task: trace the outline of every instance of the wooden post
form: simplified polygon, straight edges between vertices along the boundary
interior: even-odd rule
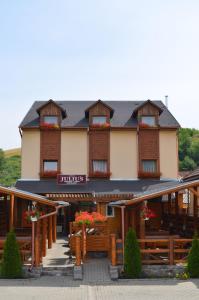
[[[52,239],[55,244],[57,237],[56,222],[57,224],[57,215],[56,214],[52,216],[53,230]]]
[[[193,203],[193,208],[194,224],[194,229],[195,233],[197,231],[198,215],[197,216],[198,212],[197,202],[197,198],[196,194],[192,195],[194,196]],[[194,187],[194,189],[197,193],[197,187]]]
[[[46,255],[46,246],[47,230],[47,220],[44,218],[42,221],[42,256],[45,257]]]
[[[171,215],[172,213],[171,199],[171,194],[168,194],[168,215]]]
[[[52,248],[52,216],[49,216],[48,219],[48,247],[49,249]]]
[[[36,223],[35,241],[35,267],[38,267],[40,264],[40,222],[39,219]]]
[[[87,248],[86,250],[86,227],[84,223],[82,226],[82,246],[83,258],[83,262],[85,260]]]
[[[179,209],[178,196],[178,192],[176,192],[175,195],[175,215],[178,216],[179,214]]]
[[[124,218],[125,206],[121,206],[121,210],[122,222],[122,239],[123,253],[123,262],[124,260],[124,247],[125,233],[125,222]]]
[[[78,235],[76,235],[75,238],[75,250],[76,260],[75,264],[76,266],[80,266],[81,264],[81,237]]]
[[[112,266],[116,266],[116,236],[115,234],[111,234],[111,264]]]
[[[9,229],[11,230],[14,226],[14,194],[11,194],[10,199],[10,216]]]
[[[140,212],[140,239],[144,239],[145,237],[145,221],[142,215],[141,214]],[[140,211],[142,207],[143,206],[140,206]]]
[[[172,238],[170,238],[169,241],[169,264],[172,265],[174,264],[174,242]]]

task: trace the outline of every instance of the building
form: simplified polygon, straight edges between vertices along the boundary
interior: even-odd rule
[[[6,217],[6,221],[1,221],[0,228],[0,236],[5,235],[5,231],[13,227],[18,235],[28,237],[30,242],[32,224],[24,216],[28,212],[39,211],[41,215],[37,218],[35,238],[35,247],[31,252],[36,254],[31,264],[39,265],[46,253],[46,238],[48,242],[48,248],[52,248],[52,242],[56,242],[57,233],[63,234],[70,233],[70,245],[72,251],[79,249],[76,253],[79,265],[81,261],[79,253],[85,255],[87,251],[103,251],[108,252],[113,266],[121,260],[121,256],[124,252],[124,242],[126,233],[129,228],[134,228],[139,239],[142,253],[142,262],[146,264],[172,264],[185,260],[194,230],[199,230],[198,213],[198,194],[199,179],[181,183],[178,178],[178,132],[179,124],[161,101],[56,101],[50,100],[35,102],[20,125],[20,130],[22,141],[22,178],[16,182],[16,189],[6,189],[0,186],[1,215]],[[108,217],[104,225],[95,225],[91,232],[81,236],[82,242],[78,242],[75,232],[85,232],[74,223],[75,215],[78,211],[99,212]]]
[[[56,101],[50,100],[45,102],[35,102],[20,125],[22,140],[22,175],[16,186],[23,190],[43,195],[52,199],[67,200],[72,204],[65,212],[68,221],[73,221],[76,210],[90,210],[103,199],[100,209],[110,217],[110,221],[115,226],[116,211],[107,205],[111,200],[130,199],[135,192],[140,192],[147,189],[151,189],[160,184],[167,185],[178,179],[178,142],[177,133],[179,124],[161,101],[63,101]],[[63,211],[58,219],[61,230],[68,231],[70,225],[63,223]],[[116,225],[115,231],[119,230]]]

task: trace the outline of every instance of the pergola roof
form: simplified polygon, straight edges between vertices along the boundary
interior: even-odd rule
[[[22,199],[30,201],[34,201],[38,202],[42,204],[53,206],[57,206],[57,203],[53,202],[55,201],[50,200],[46,197],[29,192],[20,190],[21,189],[11,188],[0,186],[0,193],[11,195],[22,198]]]
[[[122,205],[126,206],[141,202],[155,198],[165,195],[181,191],[182,190],[191,188],[197,186],[199,186],[199,180],[193,180],[195,181],[185,182],[179,182],[174,185],[170,187],[157,187],[157,189],[152,190],[148,190],[144,192],[135,194],[133,199],[127,200],[122,200],[114,202],[111,202],[110,205]]]

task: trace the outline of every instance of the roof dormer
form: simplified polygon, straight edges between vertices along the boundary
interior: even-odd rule
[[[90,125],[97,122],[98,120],[99,124],[102,124],[102,122],[106,123],[110,123],[110,119],[112,118],[114,111],[111,107],[106,104],[106,103],[99,99],[99,100],[90,106],[85,110],[85,114],[86,118],[89,118],[89,123]]]
[[[158,125],[159,123],[159,116],[162,112],[163,111],[157,104],[150,100],[147,100],[142,103],[135,109],[133,113],[133,117],[136,117],[138,121],[138,124],[141,125],[148,127],[153,127]]]
[[[56,102],[51,99],[50,100],[46,102],[37,109],[37,113],[39,114],[40,118],[40,127],[44,127],[49,129],[51,128],[55,128],[53,129],[59,128],[61,123],[62,119],[66,117],[66,111],[59,105]]]

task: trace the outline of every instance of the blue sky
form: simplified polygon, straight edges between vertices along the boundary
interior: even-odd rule
[[[50,98],[61,100],[93,100],[97,99],[112,100],[141,100],[145,99],[164,100],[165,95],[169,94],[169,108],[183,127],[192,127],[199,128],[199,95],[198,91],[199,81],[199,1],[195,0],[99,0],[33,0],[9,0],[0,0],[0,99],[1,103],[0,114],[1,121],[0,140],[0,148],[6,149],[20,146],[20,137],[18,131],[18,125],[27,111],[35,100],[46,100]]]

